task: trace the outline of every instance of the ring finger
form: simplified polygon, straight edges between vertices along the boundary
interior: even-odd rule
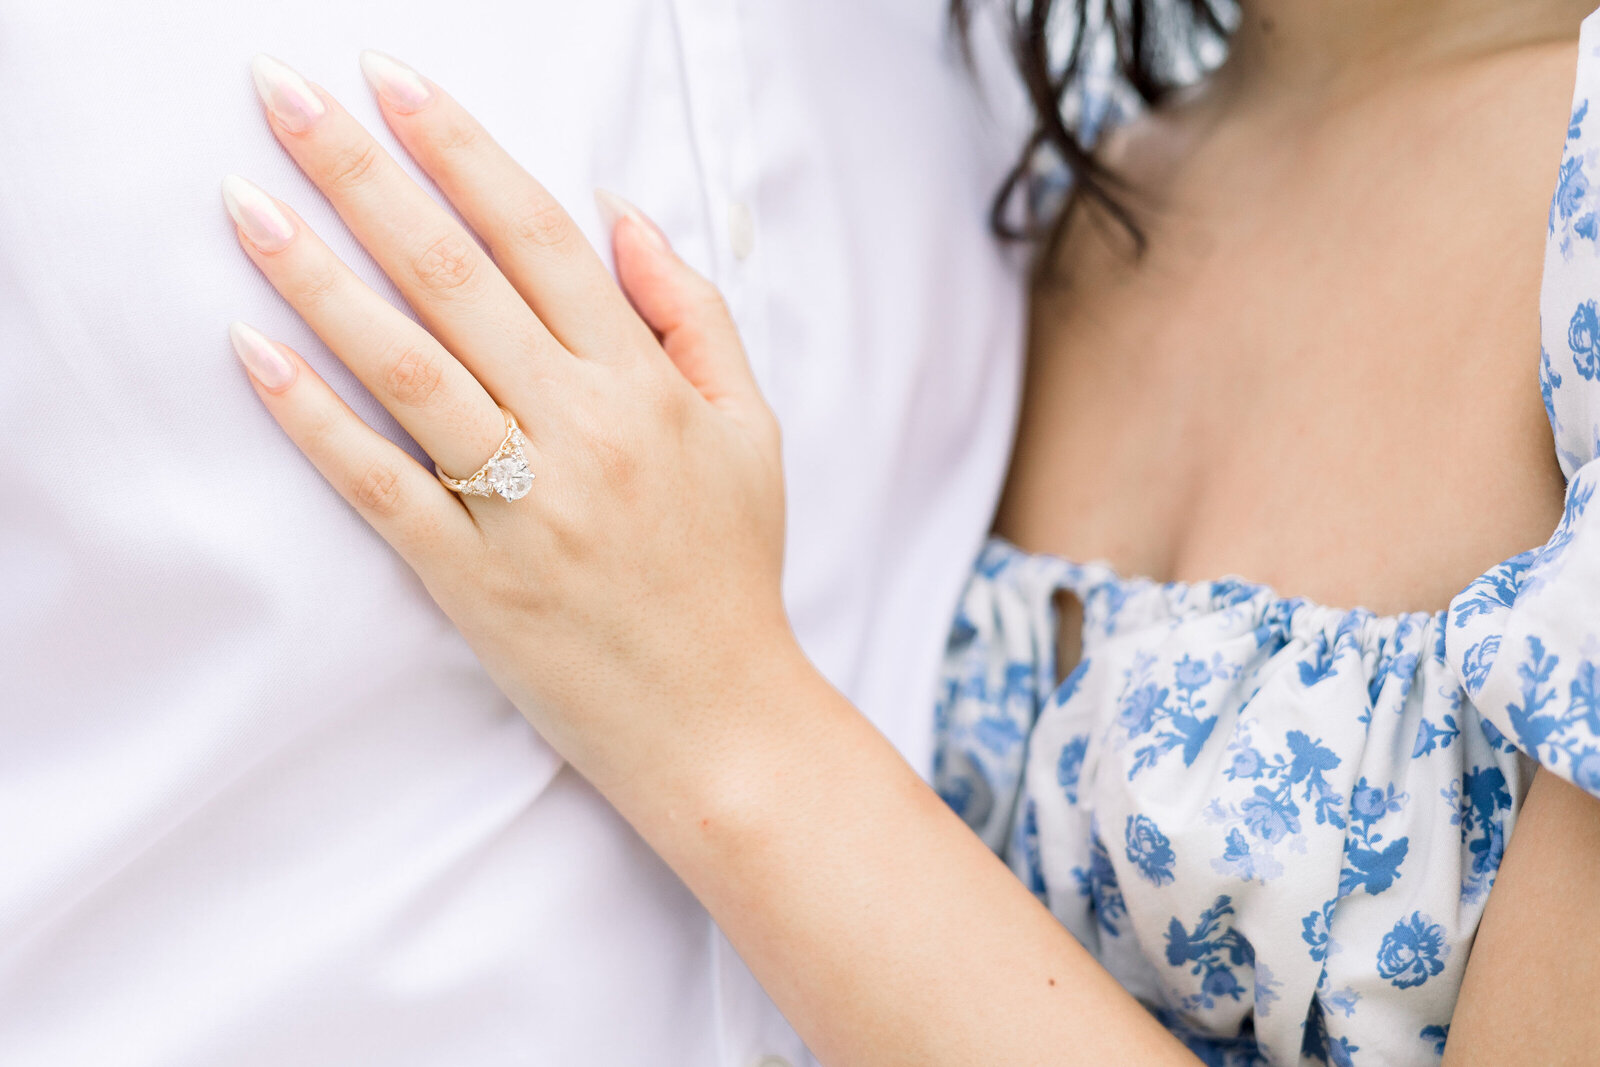
[[[497,450],[506,431],[499,408],[480,382],[425,330],[364,284],[293,212],[254,185],[235,175],[224,181],[224,201],[239,230],[241,245],[274,287],[448,475],[462,479],[477,469]]]

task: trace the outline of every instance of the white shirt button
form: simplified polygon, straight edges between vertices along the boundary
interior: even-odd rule
[[[761,1057],[752,1067],[792,1067],[789,1061],[783,1057],[777,1055],[769,1054]]]
[[[730,204],[728,210],[728,232],[730,247],[735,257],[740,260],[746,259],[753,250],[755,231],[753,215],[748,205],[741,201],[735,201]],[[763,1061],[758,1067],[788,1067],[784,1064],[776,1063],[769,1065]]]

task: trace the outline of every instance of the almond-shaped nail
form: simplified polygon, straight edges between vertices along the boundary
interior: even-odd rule
[[[433,93],[415,70],[386,54],[375,50],[366,50],[361,53],[359,59],[361,69],[370,86],[391,109],[401,114],[410,114],[420,110],[433,101]]]
[[[296,368],[279,347],[259,331],[244,323],[236,321],[229,325],[230,340],[239,359],[250,374],[265,388],[278,393],[292,384],[296,376]]]
[[[595,201],[602,219],[608,230],[614,231],[620,219],[627,218],[638,224],[645,236],[659,249],[665,250],[670,247],[665,235],[658,227],[633,204],[617,194],[597,188],[594,192]]]
[[[288,66],[269,56],[263,54],[255,56],[251,67],[254,84],[263,102],[282,126],[292,132],[303,132],[325,113],[326,106],[307,81]]]
[[[230,215],[248,240],[264,253],[274,253],[286,247],[296,234],[293,224],[272,198],[257,186],[236,175],[230,175],[221,183],[224,203]]]

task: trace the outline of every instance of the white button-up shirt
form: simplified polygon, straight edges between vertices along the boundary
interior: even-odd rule
[[[589,191],[599,185],[633,198],[725,292],[785,433],[791,501],[786,597],[811,656],[920,766],[929,758],[932,690],[947,620],[988,521],[1007,453],[1018,377],[1021,283],[984,226],[986,203],[1014,147],[1004,101],[982,99],[945,40],[943,0],[394,0],[381,4],[318,0],[0,0],[0,1062],[9,1065],[725,1065],[810,1060],[683,885],[505,701],[409,570],[319,478],[261,408],[229,350],[225,324],[239,317],[297,348],[381,431],[414,446],[268,286],[238,249],[218,196],[219,178],[236,170],[288,200],[376,288],[396,295],[268,133],[246,71],[251,54],[266,50],[320,82],[392,146],[355,63],[360,47],[387,49],[446,85],[603,241]]]

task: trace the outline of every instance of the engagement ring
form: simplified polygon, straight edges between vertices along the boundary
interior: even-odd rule
[[[527,441],[511,412],[501,408],[506,424],[506,434],[500,446],[484,465],[465,479],[454,479],[446,475],[436,464],[435,469],[437,476],[446,487],[461,495],[487,497],[497,493],[508,501],[514,501],[524,496],[530,491],[534,477],[524,452]]]

